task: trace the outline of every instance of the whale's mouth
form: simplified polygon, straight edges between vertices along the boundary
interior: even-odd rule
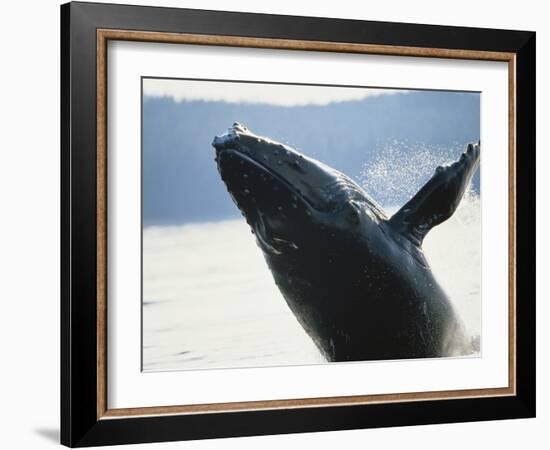
[[[246,151],[242,151],[237,148],[227,148],[222,150],[217,154],[218,161],[218,165],[220,165],[220,157],[222,153],[225,155],[231,154],[230,158],[235,158],[240,161],[240,165],[244,168],[244,166],[247,166],[249,171],[251,167],[258,171],[258,173],[265,175],[265,179],[269,179],[272,183],[276,183],[280,185],[281,189],[284,189],[291,193],[292,197],[296,201],[300,200],[311,208],[315,208],[305,194],[298,188],[292,185],[290,181],[284,178],[274,171],[268,166],[253,158]],[[226,183],[231,181],[222,172],[222,178]]]

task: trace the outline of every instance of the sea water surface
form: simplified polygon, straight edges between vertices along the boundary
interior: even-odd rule
[[[160,227],[146,227],[143,232],[143,371],[151,371],[268,366],[324,363],[324,359],[297,321],[277,288],[263,256],[243,218],[216,222]],[[481,222],[479,196],[468,193],[451,219],[432,230],[426,238],[423,247],[435,276],[450,298],[473,338],[481,335]],[[397,208],[389,208],[389,213],[394,212]]]

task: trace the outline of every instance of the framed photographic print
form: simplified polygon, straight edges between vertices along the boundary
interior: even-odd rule
[[[535,171],[535,33],[530,32],[71,2],[61,7],[62,156],[61,441],[70,447],[528,417],[535,416]]]

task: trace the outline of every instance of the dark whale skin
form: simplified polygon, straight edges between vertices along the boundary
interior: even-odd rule
[[[429,230],[452,215],[478,165],[480,145],[470,145],[459,161],[450,166],[438,168],[430,181],[402,208],[391,218],[354,182],[341,173],[280,143],[255,135],[242,125],[235,123],[226,134],[214,139],[218,169],[231,197],[250,225],[280,291],[297,319],[328,361],[354,361],[420,358],[466,355],[472,352],[471,342],[456,311],[433,275],[421,249],[422,240]]]

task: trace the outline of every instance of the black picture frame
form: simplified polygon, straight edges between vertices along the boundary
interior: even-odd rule
[[[535,134],[535,48],[536,36],[533,32],[256,14],[76,2],[61,5],[61,443],[72,447],[320,431],[534,417],[535,413]],[[308,41],[514,53],[515,57],[515,94],[516,280],[516,332],[515,395],[489,397],[291,408],[109,418],[98,416],[98,373],[97,234],[97,89],[96,68],[98,29],[131,30],[164,33],[184,33]]]

